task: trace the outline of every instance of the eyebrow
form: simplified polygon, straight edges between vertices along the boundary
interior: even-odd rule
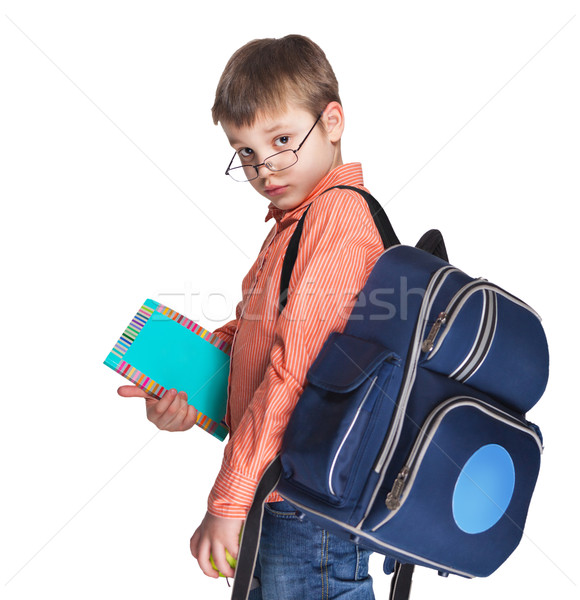
[[[279,129],[281,131],[286,130],[290,131],[291,126],[284,122],[279,122],[267,128],[262,131],[267,134],[271,134]],[[245,143],[236,138],[232,138],[234,139],[229,140],[232,146]]]
[[[284,123],[277,123],[270,127],[264,130],[265,133],[272,133],[277,130],[283,130],[288,129],[288,126]]]

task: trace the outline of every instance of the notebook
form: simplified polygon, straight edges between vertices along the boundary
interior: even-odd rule
[[[188,404],[193,405],[199,412],[196,424],[223,442],[229,431],[224,421],[226,410],[230,346],[190,319],[154,300],[147,298],[104,361],[106,365],[154,397],[160,398],[171,388],[187,392]]]

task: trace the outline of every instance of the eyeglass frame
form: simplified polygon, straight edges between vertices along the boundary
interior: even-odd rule
[[[229,175],[234,181],[242,183],[253,181],[259,177],[259,168],[264,166],[272,172],[280,172],[288,169],[295,165],[298,161],[298,156],[297,154],[305,142],[320,120],[324,112],[324,109],[318,116],[315,122],[299,145],[297,149],[286,149],[269,156],[265,158],[263,162],[257,165],[243,165],[231,168],[233,162],[238,154],[238,152],[235,152],[226,170],[225,175]],[[280,154],[288,152],[293,152],[296,159],[294,163],[282,169],[273,169],[265,162]],[[250,179],[246,179],[245,181],[237,181],[230,173],[231,170],[248,168],[249,167],[253,167],[256,172],[256,176]]]

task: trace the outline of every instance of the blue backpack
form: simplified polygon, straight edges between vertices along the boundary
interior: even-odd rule
[[[426,234],[416,247],[400,245],[380,204],[364,191],[352,188],[365,197],[387,250],[379,258],[357,300],[344,331],[331,333],[307,374],[307,384],[289,421],[280,455],[265,469],[245,524],[232,596],[233,600],[246,600],[256,559],[264,501],[274,488],[307,518],[336,535],[386,556],[385,572],[396,571],[391,584],[391,599],[408,598],[414,564],[436,569],[441,575],[455,574],[469,578],[487,576],[496,570],[519,545],[539,469],[543,443],[539,428],[525,419],[525,414],[541,397],[548,379],[548,347],[538,315],[521,300],[485,279],[471,277],[449,263],[441,236],[435,229]],[[286,254],[281,283],[281,310],[284,304],[306,211],[298,225]]]

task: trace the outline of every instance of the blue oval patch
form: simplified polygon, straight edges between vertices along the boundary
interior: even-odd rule
[[[515,484],[515,468],[510,454],[501,446],[496,444],[490,444],[480,448],[471,456],[464,466],[457,480],[454,491],[452,504],[453,516],[458,527],[466,533],[474,534],[483,532],[495,525],[503,515],[509,504],[512,497]]]

